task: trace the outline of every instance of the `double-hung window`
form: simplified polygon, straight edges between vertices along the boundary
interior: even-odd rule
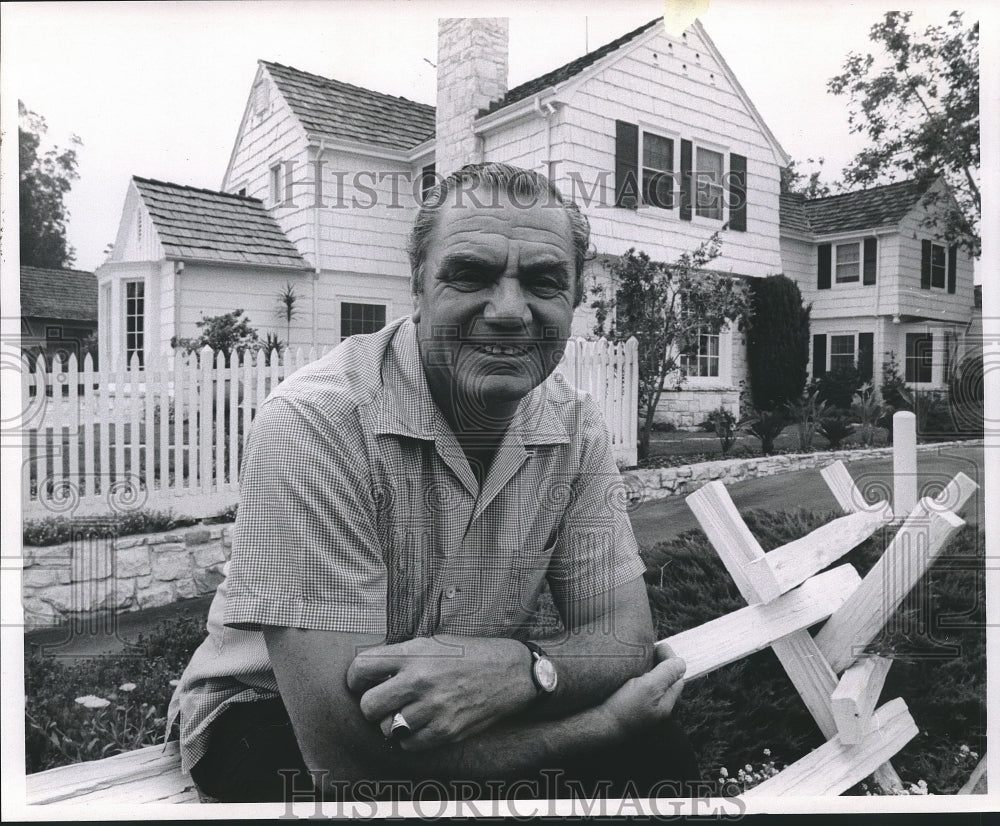
[[[849,369],[855,366],[855,336],[852,334],[830,335],[830,371],[840,368]]]
[[[929,333],[906,333],[905,381],[909,383],[930,383],[932,379],[933,351],[933,335]]]
[[[836,283],[843,283],[858,282],[860,277],[860,243],[848,243],[836,245],[836,270],[835,277]]]
[[[699,332],[697,336],[697,343],[681,356],[680,363],[686,374],[691,377],[704,378],[718,378],[720,374],[720,333]]]

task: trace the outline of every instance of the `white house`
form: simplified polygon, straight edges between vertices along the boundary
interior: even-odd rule
[[[780,272],[779,170],[789,160],[699,22],[678,37],[666,34],[659,18],[602,47],[514,89],[507,89],[507,20],[474,18],[439,21],[438,106],[432,107],[264,61],[259,63],[221,189],[248,204],[262,202],[310,271],[292,256],[287,263],[302,284],[293,343],[329,345],[352,333],[374,329],[411,308],[405,238],[423,192],[435,173],[447,173],[470,161],[498,160],[544,171],[584,209],[591,222],[596,253],[587,274],[604,279],[604,261],[634,247],[668,262],[719,231],[723,250],[712,268],[751,278]],[[129,283],[141,282],[150,300],[144,307],[147,329],[169,327],[171,334],[193,335],[198,314],[176,312],[183,300],[168,296],[183,287],[176,270],[189,264],[182,256],[158,256],[160,249],[134,252],[128,246],[139,191],[129,192],[121,231],[110,262],[99,270],[107,316],[109,353],[125,354],[130,312]],[[735,409],[743,370],[743,341],[727,332],[702,338],[702,349],[688,358],[689,378],[682,392],[665,394],[660,412],[684,424],[694,424],[719,403]],[[214,283],[206,270],[202,308],[246,306],[254,324],[274,325],[248,296],[263,300],[260,276],[229,270]],[[594,314],[585,305],[574,322],[576,334],[591,334]],[[147,345],[166,353],[170,335],[160,331]],[[170,324],[148,321],[152,314],[174,313]]]
[[[172,336],[189,337],[197,335],[197,323],[201,318],[243,309],[262,331],[274,330],[284,342],[287,338],[285,321],[279,314],[279,294],[290,283],[298,296],[307,296],[313,284],[311,269],[259,200],[135,177],[130,182],[116,240],[108,260],[96,270],[98,303],[98,334],[101,363],[112,367],[137,359],[141,367],[171,353],[170,343]],[[292,344],[307,344],[311,337],[310,319],[299,317],[294,321]]]
[[[798,282],[805,303],[812,303],[810,372],[815,378],[840,365],[856,364],[861,373],[879,385],[883,364],[893,356],[904,379],[916,388],[943,389],[964,347],[974,307],[973,265],[970,256],[940,240],[925,220],[935,204],[924,203],[928,187],[911,180],[807,201],[800,195],[781,196],[781,247],[784,273]]]

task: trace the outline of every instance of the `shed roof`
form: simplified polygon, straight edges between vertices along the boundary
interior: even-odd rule
[[[780,224],[782,229],[805,231],[820,235],[871,229],[895,225],[920,201],[932,182],[910,180],[814,199],[808,199],[796,194],[782,195],[780,202]],[[803,219],[807,226],[803,229]]]
[[[326,78],[277,63],[261,61],[272,77],[281,93],[306,130],[345,139],[407,151],[435,135],[435,107]]]
[[[87,321],[96,321],[98,312],[97,297],[98,293],[96,276],[91,272],[69,269],[55,269],[20,266],[20,299],[22,316]]]
[[[168,258],[191,259],[260,266],[307,268],[308,264],[258,199],[137,177],[132,177]]]

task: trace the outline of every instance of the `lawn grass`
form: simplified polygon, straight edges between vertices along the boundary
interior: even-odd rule
[[[985,589],[983,540],[974,525],[962,530],[889,621],[870,649],[894,658],[879,704],[897,696],[904,698],[921,732],[891,761],[905,782],[925,780],[931,793],[954,794],[970,774],[970,762],[956,759],[962,744],[981,755],[986,748]],[[791,763],[825,741],[773,653],[768,649],[687,684],[677,715],[697,749],[705,778],[717,778],[723,766],[733,775],[748,763],[758,764],[767,748],[780,765]],[[692,531],[642,551],[647,567],[645,577],[658,640],[702,624],[746,605],[702,532]],[[744,515],[749,527],[766,551],[809,532],[835,515],[801,511],[776,514],[757,510]],[[868,540],[838,563],[851,562],[863,577],[882,553],[893,532],[887,529]]]

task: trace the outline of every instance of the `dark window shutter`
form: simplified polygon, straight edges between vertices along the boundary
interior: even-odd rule
[[[818,268],[817,289],[829,289],[831,286],[831,244],[822,244],[818,246]]]
[[[859,333],[858,344],[858,370],[864,382],[871,381],[873,377],[874,359],[874,334],[869,332]]]
[[[731,152],[730,157],[730,172],[728,180],[729,216],[729,229],[739,231],[747,231],[747,159],[743,156]]]
[[[932,243],[928,240],[922,241],[921,260],[921,278],[920,285],[921,289],[930,289],[931,285],[931,271]]]
[[[680,184],[681,188],[679,213],[682,220],[692,220],[692,179],[693,149],[691,141],[681,139],[680,155]]]
[[[813,377],[817,379],[823,376],[826,372],[826,336],[822,334],[815,334],[813,337]]]
[[[638,207],[638,195],[639,191],[638,176],[638,129],[637,125],[618,120],[616,124],[615,192],[615,206],[633,209]]]
[[[871,237],[864,240],[863,251],[863,285],[874,285],[876,282],[877,238]]]
[[[956,292],[957,271],[957,258],[958,246],[952,245],[948,251],[947,289],[947,292],[953,294]]]

